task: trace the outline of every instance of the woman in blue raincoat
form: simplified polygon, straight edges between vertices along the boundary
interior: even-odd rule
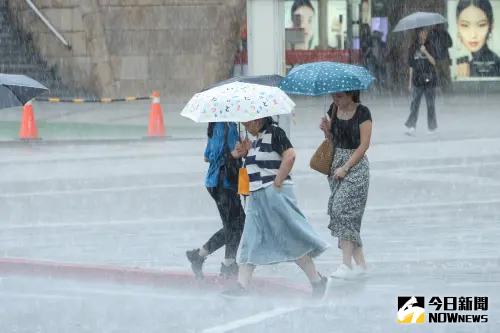
[[[216,203],[222,222],[222,228],[212,235],[202,247],[185,252],[187,257],[191,264],[191,268],[197,278],[203,278],[202,266],[207,256],[225,245],[225,259],[221,266],[221,276],[226,278],[235,277],[238,273],[238,266],[235,259],[242,232],[245,219],[245,214],[237,190],[237,180],[232,177],[236,169],[231,153],[239,139],[236,123],[215,122],[217,123],[209,123],[207,131],[208,140],[204,155],[205,160],[209,165],[205,181],[206,188]]]

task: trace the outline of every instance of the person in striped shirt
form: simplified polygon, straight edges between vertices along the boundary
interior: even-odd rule
[[[312,258],[322,253],[329,245],[319,237],[298,207],[292,179],[290,175],[295,159],[295,151],[284,131],[273,122],[273,118],[269,117],[242,123],[246,129],[255,138],[252,143],[248,139],[236,145],[234,157],[245,157],[245,165],[248,171],[250,183],[250,195],[247,203],[245,224],[243,233],[238,250],[237,260],[240,268],[237,286],[224,292],[224,296],[233,297],[246,295],[255,266],[273,264],[284,262],[295,262],[306,274],[312,286],[314,297],[321,297],[326,293],[328,279],[318,273]]]

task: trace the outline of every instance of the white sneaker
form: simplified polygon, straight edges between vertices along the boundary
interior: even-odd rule
[[[365,278],[367,275],[367,269],[366,269],[359,265],[353,265],[352,271],[356,278]]]
[[[416,128],[414,127],[407,127],[406,132],[405,130],[405,134],[411,136],[415,136],[416,134]]]
[[[337,268],[337,270],[330,275],[331,278],[349,280],[354,279],[356,276],[352,269],[347,266],[348,265],[342,264]]]
[[[437,129],[432,129],[434,130],[428,129],[427,132],[428,135],[438,134],[436,133],[438,132]]]

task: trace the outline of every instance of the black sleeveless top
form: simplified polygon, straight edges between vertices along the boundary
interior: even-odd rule
[[[372,120],[370,110],[365,106],[361,104],[358,105],[352,118],[348,120],[338,119],[335,112],[335,118],[332,117],[333,112],[334,105],[333,103],[328,111],[329,116],[333,118],[332,119],[331,133],[333,134],[333,138],[336,148],[353,149],[357,149],[360,144],[360,126],[364,121]]]

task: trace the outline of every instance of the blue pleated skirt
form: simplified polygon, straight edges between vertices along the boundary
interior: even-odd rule
[[[318,256],[330,246],[319,237],[298,207],[293,185],[283,185],[280,191],[272,185],[252,192],[247,202],[247,209],[244,229],[238,251],[238,264],[244,264],[263,265],[294,261],[307,254],[313,257]]]

